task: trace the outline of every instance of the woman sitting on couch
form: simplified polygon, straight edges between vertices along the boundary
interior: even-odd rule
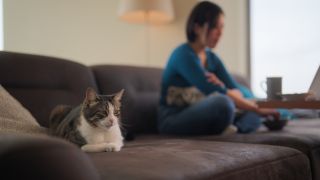
[[[272,115],[277,116],[278,112],[274,109],[267,109],[259,108],[256,103],[245,98],[242,89],[232,78],[217,55],[211,51],[217,44],[222,34],[224,23],[224,15],[222,9],[216,4],[209,2],[200,2],[193,9],[188,19],[186,28],[187,42],[180,45],[174,50],[169,59],[163,74],[162,81],[160,104],[158,114],[158,128],[160,133],[175,134],[220,134],[224,132],[230,132],[249,133],[255,131],[261,124],[260,116]],[[242,113],[235,113],[237,109]]]

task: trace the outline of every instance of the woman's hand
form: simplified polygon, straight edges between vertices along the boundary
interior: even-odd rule
[[[264,108],[259,108],[255,101],[251,100],[245,99],[242,94],[238,89],[229,89],[227,92],[227,94],[235,103],[237,107],[241,109],[255,112],[262,116],[272,116],[276,119],[280,119],[280,114],[276,109]]]
[[[276,109],[264,108],[259,108],[255,111],[262,116],[273,116],[275,120],[276,118],[276,120],[280,119],[280,114]]]
[[[224,83],[213,73],[209,72],[206,72],[207,81],[210,83],[223,87],[225,87]]]

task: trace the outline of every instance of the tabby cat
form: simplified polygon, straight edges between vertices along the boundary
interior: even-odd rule
[[[84,102],[75,108],[69,106],[61,105],[53,109],[50,116],[50,130],[52,134],[66,139],[80,146],[83,151],[88,152],[119,151],[120,151],[123,145],[123,137],[120,128],[120,112],[121,100],[124,90],[122,90],[115,94],[111,95],[99,95],[91,88],[87,88],[86,95]]]
[[[194,86],[188,87],[182,87],[170,86],[168,89],[166,100],[168,105],[182,106],[186,106],[194,104],[206,98],[206,95],[204,94]],[[215,92],[208,95],[209,96],[217,95],[219,93]]]

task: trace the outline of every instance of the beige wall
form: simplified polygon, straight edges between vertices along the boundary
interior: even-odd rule
[[[185,40],[184,28],[186,19],[191,9],[197,1],[195,0],[173,0],[176,16],[175,21],[169,24],[158,26],[148,26],[144,24],[131,24],[120,21],[117,17],[117,9],[119,1],[113,0],[4,0],[4,49],[10,51],[14,51],[41,54],[65,58],[89,65],[96,64],[124,64],[163,67],[172,49]],[[247,57],[246,16],[246,0],[214,0],[224,8],[226,15],[226,25],[224,37],[216,51],[224,61],[229,70],[243,74],[247,73]]]
[[[216,51],[224,61],[228,69],[233,72],[237,72],[243,75],[247,76],[249,71],[248,68],[249,57],[248,50],[249,46],[248,37],[248,5],[248,0],[210,0],[220,5],[223,9],[225,13],[225,30],[220,43],[217,48]]]

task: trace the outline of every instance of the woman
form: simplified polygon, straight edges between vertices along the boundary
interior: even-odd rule
[[[261,124],[260,117],[267,115],[276,115],[277,111],[270,109],[265,109],[259,108],[255,102],[245,99],[238,88],[238,84],[234,81],[225,68],[222,62],[216,54],[209,49],[215,48],[222,34],[224,23],[224,15],[222,9],[216,4],[209,2],[200,2],[194,8],[191,13],[187,22],[186,33],[188,42],[179,46],[174,50],[169,59],[163,74],[161,92],[160,104],[158,114],[158,128],[161,133],[174,134],[220,134],[224,132],[236,131],[240,133],[247,133],[255,131]],[[242,112],[235,116],[236,108]]]

